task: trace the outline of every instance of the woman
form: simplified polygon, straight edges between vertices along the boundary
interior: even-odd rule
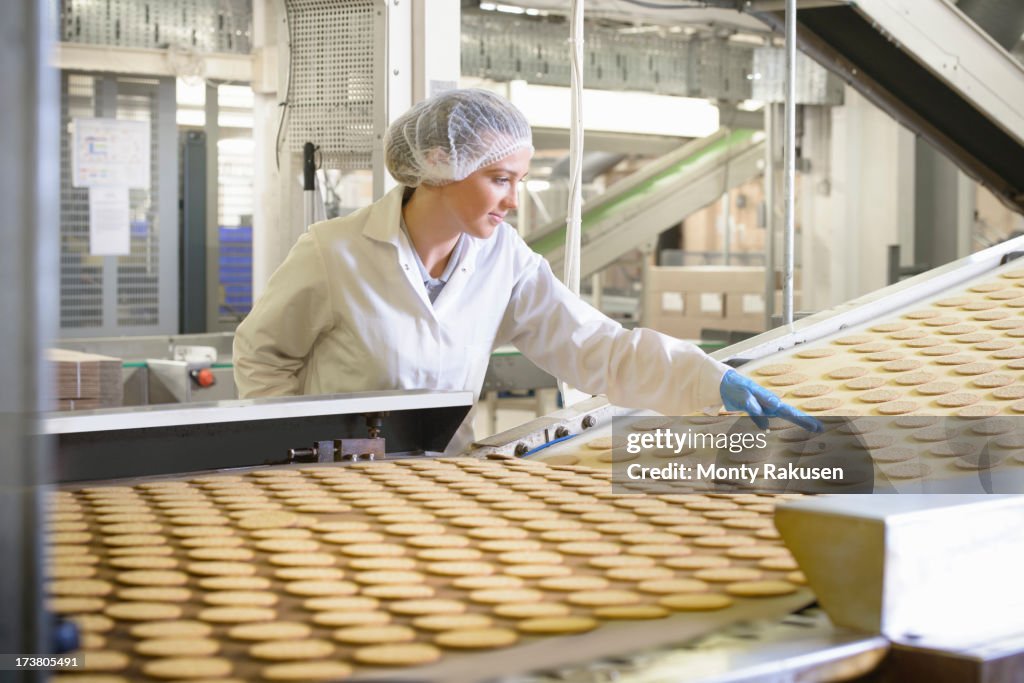
[[[532,251],[503,218],[517,206],[517,184],[525,178],[533,152],[530,128],[521,112],[497,95],[476,89],[448,91],[420,103],[393,123],[385,139],[387,169],[401,185],[373,204],[353,214],[314,225],[299,240],[269,281],[265,292],[237,331],[234,343],[235,378],[241,398],[403,389],[470,390],[478,397],[492,349],[510,343],[541,368],[588,393],[605,393],[614,404],[678,415],[715,406],[747,411],[764,427],[767,416],[780,416],[813,430],[818,424],[692,345],[647,329],[627,330],[572,294],[553,274],[546,260]],[[470,415],[445,452],[458,453],[472,441]]]

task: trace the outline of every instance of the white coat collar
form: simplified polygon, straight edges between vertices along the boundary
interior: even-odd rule
[[[405,187],[400,185],[392,189],[380,200],[369,206],[369,214],[366,219],[363,234],[372,239],[391,243],[398,247],[400,243],[400,223],[402,203],[402,199]]]
[[[364,235],[374,240],[391,243],[403,254],[407,248],[411,255],[411,247],[407,247],[408,243],[403,237],[400,225],[402,200],[406,187],[398,185],[387,193],[378,201],[371,205],[362,231]],[[478,239],[467,235],[468,239],[460,265],[465,273],[471,273],[474,268],[478,246]]]

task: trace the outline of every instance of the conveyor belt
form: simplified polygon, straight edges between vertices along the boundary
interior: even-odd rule
[[[278,656],[287,661],[330,661],[351,664],[362,680],[475,681],[545,669],[684,640],[737,620],[783,615],[811,601],[807,591],[793,586],[777,597],[733,598],[733,605],[717,610],[690,611],[679,608],[659,619],[621,621],[591,604],[583,586],[574,592],[549,581],[567,575],[613,591],[622,605],[676,605],[679,595],[727,595],[744,587],[721,581],[696,582],[698,571],[681,558],[712,557],[703,561],[742,570],[752,578],[801,581],[771,524],[772,500],[754,495],[728,499],[699,496],[634,497],[612,495],[606,473],[583,468],[551,468],[535,462],[424,458],[356,465],[261,469],[180,479],[113,482],[59,491],[50,502],[51,607],[77,620],[87,632],[84,657],[88,667],[141,679],[168,658],[138,654],[139,648],[186,647],[131,633],[140,623],[187,621],[202,642],[188,644],[226,675],[250,678],[287,673],[273,661],[260,661],[252,642],[228,635],[233,625],[202,609],[221,604],[263,605],[247,616],[248,623],[297,623],[294,646]],[[599,619],[599,628],[578,636],[528,636],[531,623],[523,612],[517,619],[462,579],[517,583],[529,591],[509,601],[518,604],[538,604],[579,617]],[[337,640],[342,623],[375,623],[405,626],[389,635],[393,640],[419,643],[441,661],[404,670],[359,664],[372,652]],[[431,648],[439,632],[421,625],[412,612],[476,614],[519,643],[485,653]],[[629,557],[637,567],[661,567],[648,576],[617,573],[608,557]],[[301,656],[299,640],[319,640],[320,656]],[[372,598],[330,609],[323,596]],[[240,577],[240,592],[228,590],[222,576]],[[152,564],[157,575],[140,575],[134,565]],[[130,611],[149,608],[156,616],[146,619]],[[688,581],[675,584],[648,583],[655,578]],[[441,604],[409,602],[442,599]],[[283,546],[298,541],[292,553]]]
[[[1024,328],[1024,267],[1012,262],[870,320],[780,351],[761,355],[741,370],[806,412],[825,417],[833,430],[816,439],[793,428],[773,430],[763,459],[782,453],[795,456],[830,452],[871,457],[875,491],[1024,492]],[[539,452],[536,457],[543,461],[611,468],[612,451],[595,451],[585,445],[611,433],[611,423]],[[721,462],[722,454],[714,450],[700,450],[660,461],[686,464]],[[736,462],[757,462],[748,454],[735,457]],[[616,450],[615,462],[632,460]]]
[[[859,0],[855,3],[801,9],[797,17],[800,48],[821,63],[840,74],[869,99],[952,158],[963,170],[987,186],[1007,204],[1024,211],[1024,167],[1018,162],[1024,152],[1024,67],[948,0]],[[783,23],[781,12],[758,15],[781,32]]]
[[[713,136],[692,142],[645,169],[613,186],[605,194],[585,204],[582,219],[581,277],[585,277],[603,268],[627,251],[653,239],[660,233],[683,220],[686,216],[718,199],[723,192],[746,182],[759,174],[758,164],[763,161],[764,152],[762,136],[749,129],[723,130]],[[561,272],[565,238],[564,219],[543,227],[527,239],[532,249],[545,256],[556,273]]]

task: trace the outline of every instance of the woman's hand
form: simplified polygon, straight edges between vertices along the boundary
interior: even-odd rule
[[[818,420],[786,404],[776,395],[734,370],[729,370],[723,378],[720,387],[720,392],[724,407],[730,411],[744,411],[750,416],[756,425],[762,429],[768,429],[768,418],[775,417],[785,419],[810,432],[821,432],[825,429]]]

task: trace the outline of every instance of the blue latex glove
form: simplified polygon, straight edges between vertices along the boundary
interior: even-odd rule
[[[810,432],[823,432],[825,427],[817,420],[786,404],[776,395],[734,370],[729,370],[722,379],[720,391],[724,407],[730,411],[745,411],[760,429],[768,429],[768,418],[775,417],[785,419]]]

